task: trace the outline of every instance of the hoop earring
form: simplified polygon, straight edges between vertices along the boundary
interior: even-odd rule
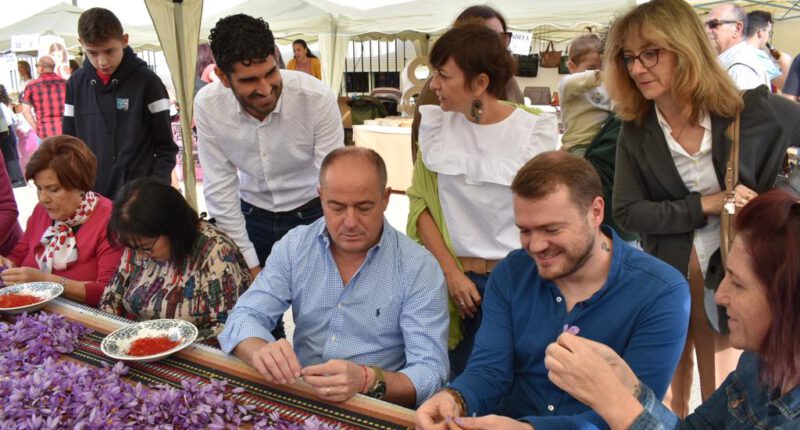
[[[470,112],[470,116],[473,118],[476,123],[480,123],[480,121],[482,114],[482,101],[478,99],[475,99],[472,104]]]

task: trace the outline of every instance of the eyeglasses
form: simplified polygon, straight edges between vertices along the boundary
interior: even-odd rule
[[[645,68],[649,69],[656,66],[658,64],[660,48],[652,48],[641,51],[639,55],[634,55],[626,54],[621,57],[621,61],[628,71],[631,72],[634,66],[635,61],[638,60]]]
[[[140,245],[136,246],[127,246],[130,248],[134,250],[135,252],[145,254],[151,254],[156,244],[160,238],[160,236],[157,236],[148,246],[144,246]]]
[[[512,38],[512,32],[504,31],[506,32],[498,32],[506,46],[509,46]]]
[[[705,22],[705,26],[713,30],[724,24],[733,24],[738,22],[740,21],[734,20],[725,20],[713,19]]]

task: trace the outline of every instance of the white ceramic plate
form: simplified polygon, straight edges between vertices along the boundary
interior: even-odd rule
[[[0,307],[0,312],[16,315],[25,312],[31,313],[40,309],[48,302],[54,299],[63,293],[64,288],[61,284],[49,282],[31,282],[18,284],[0,289],[0,295],[14,294],[27,294],[39,297],[43,300],[34,304],[24,306],[9,308],[4,308]]]
[[[137,362],[150,362],[157,361],[185,348],[195,341],[198,335],[198,329],[191,323],[183,320],[171,319],[160,319],[140,322],[118,329],[104,338],[101,344],[101,349],[104,354],[112,358],[119,360]],[[146,356],[130,356],[128,352],[133,342],[138,339],[148,337],[160,337],[165,336],[174,341],[178,339],[181,343],[169,350],[157,354]]]

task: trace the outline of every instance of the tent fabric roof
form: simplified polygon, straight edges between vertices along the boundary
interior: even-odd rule
[[[218,19],[234,13],[243,13],[264,18],[278,37],[302,34],[322,35],[334,33],[347,36],[401,34],[406,38],[414,38],[414,34],[420,34],[440,32],[449,27],[457,14],[470,4],[461,0],[413,0],[403,3],[366,10],[343,6],[330,0],[248,0],[222,12],[203,17],[200,37],[205,38]],[[584,23],[606,23],[618,12],[635,5],[635,0],[573,0],[558,2],[546,0],[495,0],[489,4],[503,13],[509,27],[516,29],[531,29],[539,25],[548,24],[570,27]],[[216,0],[206,0],[207,4]]]
[[[460,0],[412,0],[402,3],[365,10],[344,6],[333,0],[204,0],[205,8],[201,22],[200,39],[206,39],[210,30],[220,18],[235,13],[243,13],[262,17],[269,23],[277,38],[288,38],[300,35],[313,36],[338,34],[355,40],[385,38],[389,35],[398,35],[405,40],[423,37],[427,33],[440,33],[449,26],[459,11],[475,2]],[[635,5],[637,0],[490,0],[489,5],[502,12],[511,28],[519,30],[529,30],[542,25],[557,27],[579,27],[586,24],[606,24],[616,15]],[[63,2],[27,18],[0,29],[0,52],[9,50],[11,36],[41,32],[62,36],[70,48],[77,48],[77,21],[82,9]],[[151,25],[135,26],[125,23],[125,16],[117,3],[109,1],[107,7],[119,15],[135,49],[159,49],[159,40]],[[763,0],[739,0],[735,2],[748,9],[769,9],[776,20],[789,20],[800,17],[800,4],[795,1]],[[688,0],[702,14],[725,0]],[[145,7],[127,1],[125,8]],[[222,11],[208,14],[207,10]]]
[[[79,45],[77,31],[78,20],[84,9],[65,3],[59,3],[27,18],[0,29],[0,52],[9,51],[12,36],[37,33],[52,34],[62,37],[70,50],[76,50]],[[158,38],[152,26],[130,26],[126,25],[125,30],[130,36],[132,42],[131,46],[137,49],[159,49]]]

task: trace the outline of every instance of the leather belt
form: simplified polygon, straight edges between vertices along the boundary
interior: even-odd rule
[[[457,257],[461,263],[464,272],[472,272],[479,275],[486,275],[490,273],[494,268],[500,260],[488,260],[480,258],[472,257]]]
[[[300,206],[291,210],[291,211],[288,212],[304,211],[315,207],[321,205],[321,198],[317,197]]]
[[[273,212],[256,206],[246,201],[244,202],[253,207],[253,212],[259,214],[271,216],[274,215],[281,215],[294,213],[298,212],[302,212],[316,207],[321,205],[321,200],[318,196],[300,206],[285,212]]]

